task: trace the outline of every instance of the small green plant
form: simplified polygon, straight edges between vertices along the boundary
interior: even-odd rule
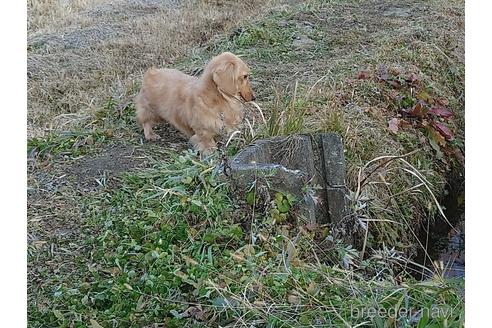
[[[321,125],[323,130],[329,132],[336,132],[340,134],[342,134],[346,131],[344,131],[343,119],[342,115],[339,111],[335,110],[329,110],[326,114],[326,115],[322,121],[322,125]]]
[[[52,133],[45,137],[35,138],[29,139],[27,145],[27,151],[29,155],[34,156],[47,157],[45,156],[67,155],[72,157],[76,157],[84,154],[91,150],[96,144],[101,144],[112,137],[112,132],[97,130],[89,133],[76,131],[70,132],[56,133]]]
[[[291,194],[287,193],[285,194],[280,192],[276,192],[273,199],[270,214],[274,223],[277,224],[286,221],[288,213],[293,205],[294,205],[295,199]]]
[[[126,128],[135,129],[137,125],[135,119],[135,107],[132,101],[120,102],[112,97],[110,97],[104,104],[100,110],[95,113],[95,120],[93,123],[98,125],[107,129],[119,129]]]

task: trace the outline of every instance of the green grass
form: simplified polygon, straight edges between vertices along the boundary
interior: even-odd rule
[[[114,98],[109,98],[106,102],[99,110],[95,112],[90,123],[85,122],[77,126],[73,126],[69,131],[61,131],[52,132],[43,137],[37,137],[28,139],[27,148],[28,155],[32,157],[61,157],[66,156],[74,158],[91,153],[95,153],[102,146],[116,140],[121,137],[136,134],[138,130],[134,116],[135,109],[133,103],[129,103],[118,105]]]
[[[318,324],[334,326],[365,323],[372,326],[409,325],[428,320],[417,312],[432,309],[442,311],[428,321],[431,326],[456,325],[463,321],[463,304],[459,293],[464,281],[441,280],[417,282],[410,278],[400,285],[394,284],[390,274],[401,258],[388,250],[385,257],[372,256],[361,262],[357,251],[337,243],[326,250],[317,249],[323,229],[266,220],[268,213],[259,211],[254,217],[248,205],[239,206],[229,195],[228,184],[218,181],[216,162],[201,162],[191,151],[175,156],[166,163],[156,163],[153,168],[125,176],[121,187],[116,190],[100,192],[83,199],[83,247],[87,254],[77,257],[75,272],[69,275],[48,275],[52,289],[44,296],[50,298],[50,307],[29,306],[29,319],[31,326],[65,326],[84,327],[89,321],[94,326],[142,326],[158,323],[171,327],[194,326],[223,326],[232,322],[253,323],[274,327],[295,327]],[[362,311],[372,311],[371,307],[389,313],[413,313],[396,318],[362,315]],[[328,262],[316,262],[313,253],[326,257]],[[341,269],[347,263],[353,270]]]
[[[66,156],[77,157],[85,154],[91,150],[94,146],[94,144],[102,144],[108,140],[111,136],[107,131],[98,130],[91,133],[74,131],[70,131],[63,133],[53,133],[45,137],[39,138],[33,138],[28,140],[27,150],[29,155],[42,157],[49,156]]]

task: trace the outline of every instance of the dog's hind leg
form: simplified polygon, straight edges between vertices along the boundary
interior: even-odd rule
[[[136,106],[136,114],[137,122],[143,127],[145,139],[150,140],[156,140],[160,139],[160,136],[156,134],[153,130],[153,125],[157,122],[155,115],[151,110],[148,103],[140,93],[136,98],[135,102]]]

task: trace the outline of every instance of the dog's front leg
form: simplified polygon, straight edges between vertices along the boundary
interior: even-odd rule
[[[145,122],[144,124],[143,122],[144,135],[147,140],[150,140],[155,141],[161,139],[161,137],[154,132],[153,129],[152,122]]]
[[[191,144],[203,155],[207,155],[213,152],[217,147],[216,143],[214,139],[214,135],[209,132],[204,131],[200,131],[193,135],[190,139]]]

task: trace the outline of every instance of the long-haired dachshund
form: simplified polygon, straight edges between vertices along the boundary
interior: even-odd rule
[[[188,137],[191,143],[203,154],[208,154],[216,148],[215,137],[223,130],[230,132],[241,123],[243,117],[242,106],[243,101],[249,102],[255,99],[249,80],[250,69],[240,58],[230,52],[225,52],[213,58],[208,64],[200,77],[193,77],[173,69],[159,69],[151,68],[145,73],[141,89],[135,100],[138,123],[143,127],[145,138],[149,140],[155,140],[161,138],[152,129],[156,123],[167,121]]]

